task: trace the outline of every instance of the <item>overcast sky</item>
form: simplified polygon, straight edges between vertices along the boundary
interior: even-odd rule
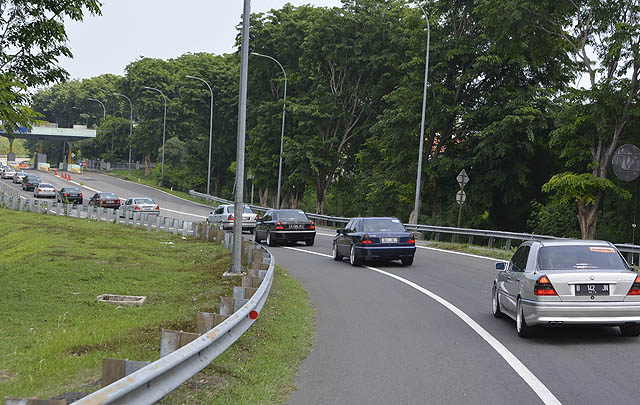
[[[68,71],[72,80],[92,77],[105,73],[123,75],[125,66],[142,56],[166,59],[177,57],[187,52],[208,52],[218,54],[234,52],[236,27],[240,22],[243,6],[243,0],[103,0],[102,16],[84,18],[84,23],[68,22],[66,26],[70,45],[75,58],[60,60],[60,64]],[[332,7],[341,5],[340,0],[252,0],[252,13],[263,12],[280,8],[288,2],[296,6],[307,4]]]

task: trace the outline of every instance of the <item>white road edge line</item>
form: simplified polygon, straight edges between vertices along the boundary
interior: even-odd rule
[[[557,405],[561,403],[541,381],[512,353],[499,341],[494,337],[485,329],[464,312],[443,298],[413,282],[391,273],[369,266],[362,266],[362,267],[397,280],[415,289],[428,296],[451,311],[470,327],[494,349],[507,363],[530,387],[543,402],[543,403]],[[333,257],[331,255],[290,247],[283,247],[283,248],[330,258]]]

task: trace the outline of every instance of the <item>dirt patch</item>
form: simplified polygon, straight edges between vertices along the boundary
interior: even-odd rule
[[[0,370],[0,382],[7,381],[14,377],[15,375],[8,372],[9,371],[4,370]]]

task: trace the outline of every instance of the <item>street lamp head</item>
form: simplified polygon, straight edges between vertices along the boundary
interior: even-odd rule
[[[260,53],[255,52],[251,52],[252,55],[259,56],[266,56]]]
[[[184,77],[189,78],[196,79],[200,79],[196,77],[191,75],[187,75]]]

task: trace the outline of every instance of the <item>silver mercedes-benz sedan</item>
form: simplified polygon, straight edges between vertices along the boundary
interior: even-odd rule
[[[522,337],[528,336],[536,326],[560,326],[568,324],[593,324],[618,326],[623,336],[640,336],[640,276],[632,270],[615,246],[609,242],[577,240],[555,240],[551,241],[526,241],[519,247],[510,261],[496,263],[497,274],[492,287],[492,312],[495,317],[506,315],[515,320],[517,333]]]

